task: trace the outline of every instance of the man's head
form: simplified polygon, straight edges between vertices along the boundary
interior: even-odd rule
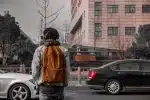
[[[43,33],[44,36],[43,37],[44,40],[49,40],[50,39],[55,40],[59,39],[59,34],[57,30],[53,28],[46,28]]]

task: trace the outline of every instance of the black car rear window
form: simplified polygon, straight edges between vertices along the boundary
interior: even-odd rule
[[[141,70],[143,71],[150,72],[150,63],[146,62],[145,63],[141,63]]]
[[[124,62],[126,63],[121,63],[116,65],[112,67],[114,71],[115,70],[128,71],[138,71],[139,69],[139,64],[138,63],[128,62]]]

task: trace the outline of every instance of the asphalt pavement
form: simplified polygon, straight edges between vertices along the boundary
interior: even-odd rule
[[[82,99],[87,100],[150,100],[150,92],[142,92],[144,93],[139,92],[133,93],[134,92],[121,93],[118,95],[109,95],[104,92],[100,91],[91,90],[86,87],[78,87],[80,88],[73,87],[69,87],[71,88],[67,88],[65,91],[65,100],[84,100]],[[0,99],[0,100],[4,100],[5,99]]]
[[[65,100],[84,100],[82,99],[87,100],[150,100],[150,92],[127,92],[121,93],[117,95],[108,95],[107,93],[100,91],[91,90],[87,88],[79,87],[81,88],[75,88],[71,89],[71,88],[65,90]]]

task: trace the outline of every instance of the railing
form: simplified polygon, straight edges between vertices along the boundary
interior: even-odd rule
[[[16,66],[12,67],[0,67],[0,70],[7,72],[13,72],[18,73],[22,73],[20,70],[20,67],[19,66]],[[25,70],[25,72],[23,73],[29,74],[31,74],[31,68],[30,67],[26,67]]]
[[[91,67],[80,67],[80,71],[78,67],[72,67],[70,73],[70,79],[68,80],[73,81],[78,81],[79,79],[77,78],[80,78],[80,80],[86,80],[87,79],[88,71],[90,68]],[[7,72],[12,72],[19,73],[23,73],[20,71],[20,67],[19,67],[13,66],[15,67],[0,67],[0,70]],[[25,71],[24,73],[29,74],[31,74],[31,67],[27,67],[26,66]]]

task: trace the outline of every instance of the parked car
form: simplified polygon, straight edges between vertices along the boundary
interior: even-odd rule
[[[150,90],[150,60],[132,59],[128,59],[126,60],[118,60],[107,64],[97,68],[90,69],[87,82],[88,85],[91,89],[106,90],[104,91],[110,94],[117,94],[121,92],[122,91],[126,91],[133,90],[137,91]]]
[[[38,98],[37,94],[36,96],[35,86],[32,79],[31,75],[18,73],[7,73],[1,70],[0,71],[0,98],[9,98],[11,100],[29,100],[31,98]]]

